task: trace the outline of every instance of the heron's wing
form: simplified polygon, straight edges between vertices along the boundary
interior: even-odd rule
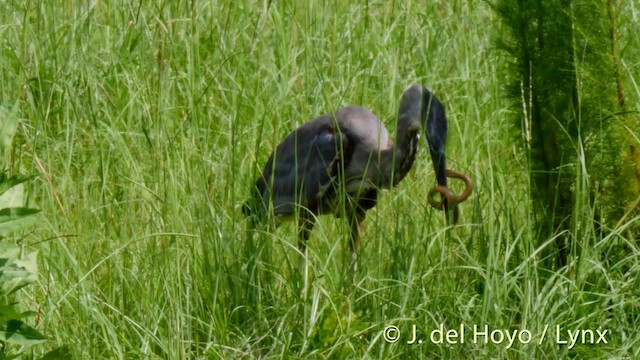
[[[302,206],[315,212],[319,202],[331,186],[337,176],[339,168],[347,161],[351,151],[351,143],[346,135],[339,131],[336,127],[332,116],[324,115],[300,127],[286,137],[277,147],[275,153],[271,155],[256,186],[263,205],[268,206],[270,199],[273,203],[274,215],[292,215],[296,210],[296,206]]]

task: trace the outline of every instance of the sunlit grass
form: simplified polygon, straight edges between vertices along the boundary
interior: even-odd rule
[[[589,217],[574,228],[573,238],[582,244],[583,255],[561,271],[542,267],[542,249],[555,247],[553,238],[539,242],[530,210],[526,161],[519,149],[512,111],[503,99],[498,66],[501,60],[491,45],[492,16],[487,8],[474,2],[454,1],[425,4],[417,2],[320,3],[195,1],[191,2],[116,3],[8,1],[0,5],[1,35],[0,93],[3,104],[19,104],[21,122],[13,151],[13,167],[39,175],[29,197],[45,213],[45,223],[25,240],[41,253],[40,289],[29,300],[42,310],[38,328],[51,339],[51,344],[32,349],[36,355],[60,344],[69,344],[77,358],[465,358],[634,358],[640,356],[640,258],[637,240],[628,238],[624,222],[600,239],[591,232]],[[302,122],[352,102],[371,108],[393,133],[399,96],[408,83],[425,82],[445,104],[449,119],[448,160],[451,167],[469,173],[477,184],[473,197],[462,205],[461,224],[446,228],[442,214],[426,206],[426,194],[435,181],[428,152],[421,148],[415,170],[395,189],[381,194],[377,207],[368,213],[355,282],[348,280],[347,224],[341,219],[322,217],[309,240],[307,279],[297,275],[296,231],[292,223],[249,240],[240,209],[258,172],[280,139]],[[537,343],[546,325],[553,329],[609,329],[608,344],[559,346],[550,332],[541,344]],[[491,329],[528,330],[534,335],[530,344],[505,345],[471,341],[471,328],[487,324]],[[442,323],[449,330],[466,324],[466,343],[406,345],[413,324],[426,334]],[[388,325],[398,326],[403,337],[395,344],[385,342],[381,332]],[[637,60],[628,58],[628,83],[638,74]],[[576,210],[588,214],[593,204],[579,203]]]

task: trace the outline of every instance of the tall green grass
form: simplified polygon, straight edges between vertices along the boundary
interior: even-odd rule
[[[560,358],[635,358],[640,356],[640,253],[637,240],[625,237],[624,229],[640,220],[628,219],[600,240],[590,230],[591,215],[571,229],[571,237],[582,244],[583,254],[558,271],[542,267],[541,250],[555,241],[552,237],[540,247],[535,235],[526,165],[501,87],[500,57],[491,44],[494,17],[488,8],[472,1],[335,3],[180,1],[126,2],[49,2],[8,0],[0,4],[0,98],[4,107],[18,103],[20,122],[11,156],[13,170],[40,175],[29,191],[29,201],[43,209],[46,224],[25,235],[24,245],[40,251],[42,266],[38,290],[23,296],[42,313],[35,326],[51,340],[47,345],[29,349],[35,355],[67,343],[77,358]],[[421,148],[414,172],[395,189],[382,194],[377,207],[368,213],[355,284],[348,279],[348,224],[330,217],[321,218],[309,241],[308,277],[297,274],[296,230],[292,223],[249,239],[240,209],[262,164],[281,138],[302,122],[352,102],[370,108],[393,130],[399,97],[404,86],[417,81],[427,84],[445,104],[449,119],[448,161],[451,167],[470,173],[477,186],[472,199],[463,204],[461,225],[446,227],[442,214],[428,207],[425,196],[436,180],[426,150]],[[465,324],[467,335],[464,344],[406,344],[412,324],[427,335],[441,323],[454,330]],[[473,325],[494,329],[527,330],[534,336],[530,344],[496,344],[472,341]],[[555,325],[565,329],[609,329],[607,344],[567,346],[555,344]],[[625,82],[633,84],[639,77],[638,51],[623,52]],[[629,1],[621,24],[632,27],[640,7]],[[383,340],[383,328],[397,325],[403,337],[395,344]],[[576,202],[575,209],[588,215],[595,205],[587,198]],[[637,89],[626,100],[637,109],[640,93]],[[577,185],[589,174],[578,172]],[[548,324],[546,339],[537,343]]]

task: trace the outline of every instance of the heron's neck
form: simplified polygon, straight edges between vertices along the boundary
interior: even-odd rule
[[[419,133],[410,134],[400,134],[395,145],[391,148],[382,152],[380,164],[381,167],[380,172],[382,175],[382,187],[388,188],[397,185],[408,173],[413,165],[418,148],[419,140]]]
[[[418,131],[410,134],[403,134],[402,139],[400,139],[396,145],[396,169],[395,169],[398,179],[393,181],[400,181],[406,176],[413,166],[419,146],[420,134]]]

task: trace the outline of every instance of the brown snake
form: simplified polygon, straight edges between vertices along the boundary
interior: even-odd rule
[[[454,178],[462,180],[465,184],[465,188],[459,196],[455,194],[445,186],[439,185],[434,186],[428,193],[428,201],[431,206],[439,210],[444,210],[445,199],[449,209],[453,209],[454,212],[453,217],[454,224],[457,223],[459,216],[458,204],[466,200],[471,195],[474,186],[471,178],[467,175],[453,170],[447,169],[446,176],[449,178]],[[441,200],[437,201],[433,196],[437,193],[441,193]],[[446,219],[448,224],[449,219],[447,215]]]

